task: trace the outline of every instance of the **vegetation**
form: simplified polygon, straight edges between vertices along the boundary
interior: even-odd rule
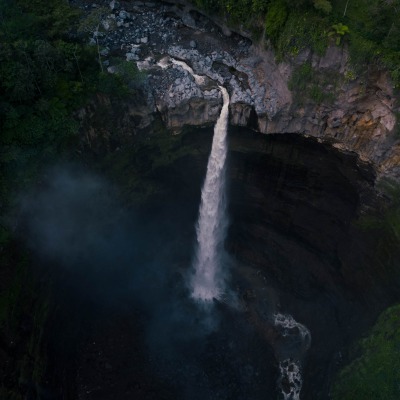
[[[348,33],[349,33],[349,28],[341,23],[336,24],[332,25],[332,29],[331,32],[328,33],[329,36],[335,35],[336,37],[336,45],[338,46],[340,45],[341,37]]]
[[[386,310],[380,317],[366,338],[362,339],[356,346],[353,352],[352,361],[340,371],[333,388],[333,400],[359,400],[370,399],[394,400],[399,397],[400,389],[399,385],[400,375],[400,304]],[[381,281],[389,287],[394,287],[393,283],[400,285],[399,263],[400,257],[400,186],[389,181],[383,184],[383,188],[390,198],[390,203],[382,215],[371,217],[363,217],[359,225],[369,232],[373,231],[378,239],[374,244],[376,269],[377,273],[375,279]]]
[[[98,46],[92,47],[86,45],[87,38],[75,35],[80,25],[85,32],[92,30],[96,15],[90,15],[88,19],[82,18],[77,10],[72,8],[63,0],[55,0],[50,3],[44,0],[29,1],[25,0],[0,0],[0,77],[0,172],[0,204],[1,214],[5,215],[5,210],[12,201],[13,194],[30,183],[44,165],[71,154],[70,149],[77,143],[79,124],[72,114],[77,110],[96,92],[123,96],[137,89],[143,77],[132,63],[120,63],[117,74],[105,73],[96,60],[101,61]],[[4,223],[0,220],[0,245],[9,238]]]
[[[400,304],[386,310],[380,317],[368,336],[359,342],[358,351],[362,354],[342,370],[333,389],[333,400],[363,400],[367,399],[386,400],[397,400],[400,392],[399,384],[400,376]]]
[[[44,379],[47,366],[44,344],[45,327],[49,311],[49,290],[51,278],[47,274],[44,280],[37,280],[37,274],[33,274],[30,255],[14,237],[4,216],[12,214],[17,194],[32,185],[46,165],[75,157],[78,141],[79,121],[73,116],[97,93],[125,96],[137,90],[144,77],[132,63],[118,62],[116,75],[103,72],[98,45],[90,46],[86,44],[95,19],[93,15],[86,17],[64,0],[0,0],[0,217],[0,262],[1,266],[0,295],[0,365],[7,358],[7,364],[0,368],[0,399],[22,399],[27,388],[38,387]]]
[[[371,67],[388,69],[391,73],[395,87],[400,87],[400,0],[300,0],[295,2],[287,0],[192,0],[196,5],[210,13],[217,13],[228,20],[232,24],[254,31],[254,26],[265,32],[266,38],[271,43],[280,59],[298,54],[303,48],[310,48],[319,55],[323,54],[330,40],[334,40],[337,45],[348,44],[354,69],[359,75]],[[367,63],[370,67],[366,68]]]
[[[318,104],[325,102],[332,103],[335,99],[336,82],[339,80],[339,73],[331,72],[322,73],[314,70],[310,62],[305,62],[305,63],[296,68],[293,72],[289,84],[289,89],[295,93],[294,99],[298,105],[303,105],[305,100],[310,100]]]

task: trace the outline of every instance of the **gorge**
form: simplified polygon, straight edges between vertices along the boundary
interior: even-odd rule
[[[68,156],[60,156],[45,165],[32,183],[18,190],[14,206],[7,214],[7,222],[15,238],[7,248],[6,268],[0,269],[0,398],[84,400],[165,399],[192,400],[339,399],[336,389],[339,372],[360,354],[354,344],[367,334],[383,311],[400,301],[397,240],[389,252],[383,243],[396,234],[378,223],[397,220],[396,197],[390,197],[378,184],[396,185],[400,178],[397,95],[387,71],[377,68],[358,76],[354,71],[346,44],[340,46],[330,39],[323,55],[305,47],[281,60],[264,34],[258,39],[242,25],[228,25],[224,17],[208,14],[190,2],[97,1],[75,0],[68,2],[82,12],[79,19],[95,23],[71,35],[91,42],[92,57],[101,63],[100,86],[72,112],[79,129],[78,142]],[[72,93],[90,79],[78,69],[85,56],[74,56],[79,84],[67,89]]]

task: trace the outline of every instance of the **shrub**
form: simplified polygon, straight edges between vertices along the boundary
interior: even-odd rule
[[[338,376],[333,388],[333,400],[363,400],[367,399],[382,400],[397,400],[399,396],[400,360],[399,352],[400,346],[400,304],[386,310],[380,317],[368,336],[359,342],[358,346],[361,354],[342,370]]]
[[[314,51],[319,55],[323,55],[326,50],[328,41],[327,38],[328,25],[326,20],[312,12],[291,11],[276,43],[277,57],[281,59],[288,55],[297,55],[302,49],[309,48]]]
[[[332,9],[332,5],[331,5],[330,1],[326,0],[314,0],[314,6],[316,9],[321,11],[325,14],[327,14],[331,13]]]
[[[279,0],[272,3],[268,9],[265,21],[265,33],[269,36],[274,44],[278,38],[283,27],[284,26],[288,16],[288,12],[286,6],[284,2]]]

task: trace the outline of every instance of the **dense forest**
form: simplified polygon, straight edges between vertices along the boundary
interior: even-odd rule
[[[119,74],[110,74],[104,71],[96,44],[87,44],[102,16],[94,11],[89,16],[63,0],[0,0],[0,259],[0,352],[10,353],[15,361],[12,365],[0,366],[0,399],[23,399],[27,390],[25,376],[32,375],[39,381],[44,378],[45,351],[40,337],[48,314],[51,284],[36,281],[32,276],[29,253],[14,236],[14,221],[19,192],[40,184],[40,174],[46,166],[57,162],[85,157],[81,144],[79,111],[99,93],[120,98],[127,98],[135,93],[137,86],[131,83],[141,79],[136,67],[119,59]],[[330,43],[348,48],[353,69],[348,79],[363,78],[372,68],[390,71],[394,89],[400,88],[400,0],[191,0],[194,5],[207,14],[221,18],[233,29],[249,32],[253,40],[266,47],[274,49],[277,60],[289,59],[307,48],[322,56]],[[400,363],[400,309],[395,305],[382,315],[368,337],[355,344],[352,363],[342,371],[333,390],[333,399],[398,399]],[[384,217],[363,221],[365,228],[380,233],[381,239],[376,245],[377,253],[376,261],[383,274],[394,270],[399,276],[400,204],[396,185],[389,183],[387,191],[390,199]],[[27,313],[34,315],[34,326],[28,329],[22,328],[21,321]],[[16,337],[18,348],[7,345],[7,337]]]
[[[67,2],[60,0],[49,3],[45,1],[12,1],[2,0],[0,4],[1,39],[0,58],[1,62],[0,73],[1,78],[0,85],[1,101],[0,106],[1,152],[1,206],[3,212],[18,190],[25,187],[36,177],[42,166],[66,156],[71,157],[78,143],[79,122],[75,113],[82,107],[97,93],[111,93],[115,96],[129,95],[131,91],[126,82],[133,80],[137,71],[134,65],[121,62],[120,75],[106,74],[98,61],[97,48],[88,45],[88,32],[96,26],[100,14],[85,19],[77,8],[72,8]],[[1,243],[7,239],[7,229],[2,222]]]
[[[400,30],[399,21],[400,3],[396,0],[375,0],[371,1],[361,0],[300,0],[295,2],[283,0],[196,0],[192,2],[210,14],[216,14],[226,17],[230,24],[240,27],[251,32],[256,39],[265,34],[266,39],[274,47],[277,57],[281,59],[298,54],[302,49],[309,48],[319,54],[323,54],[329,42],[333,40],[338,45],[346,43],[349,47],[355,74],[359,74],[367,69],[372,67],[385,68],[391,71],[394,85],[399,87],[400,81]]]

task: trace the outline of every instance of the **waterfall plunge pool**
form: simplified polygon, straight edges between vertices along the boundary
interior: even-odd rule
[[[350,344],[371,324],[375,317],[392,299],[375,278],[369,246],[373,239],[359,229],[355,222],[359,215],[376,206],[377,200],[373,187],[374,175],[371,167],[360,162],[354,154],[344,154],[315,140],[289,134],[261,135],[242,128],[230,128],[228,134],[229,149],[227,161],[227,212],[229,223],[225,245],[227,263],[231,272],[227,284],[237,303],[215,302],[213,314],[197,308],[188,295],[186,273],[192,262],[195,240],[195,225],[212,137],[212,129],[189,129],[178,138],[180,146],[170,146],[168,157],[154,165],[141,154],[145,184],[151,183],[152,193],[141,207],[118,206],[109,202],[102,208],[101,219],[92,209],[77,220],[76,234],[81,233],[82,219],[94,218],[87,259],[71,247],[67,263],[71,263],[58,282],[60,307],[58,340],[69,341],[68,332],[75,331],[75,358],[59,347],[55,368],[61,363],[75,381],[60,384],[74,386],[70,391],[82,399],[142,398],[153,399],[273,399],[289,388],[279,373],[286,359],[293,357],[301,360],[303,385],[300,398],[322,399],[327,397],[332,378]],[[54,204],[59,202],[64,214],[38,215],[46,222],[59,227],[66,222],[71,233],[76,212],[68,215],[69,208],[62,203],[67,196],[50,196]],[[122,187],[130,178],[129,170],[121,160],[124,154],[120,152],[106,164],[114,168],[110,176],[118,176],[114,184]],[[277,315],[290,315],[310,331],[312,342],[301,341],[301,327],[293,324],[281,332],[274,321]],[[61,315],[71,315],[73,309],[75,318],[64,319]],[[124,200],[128,199],[130,191],[122,191]]]

